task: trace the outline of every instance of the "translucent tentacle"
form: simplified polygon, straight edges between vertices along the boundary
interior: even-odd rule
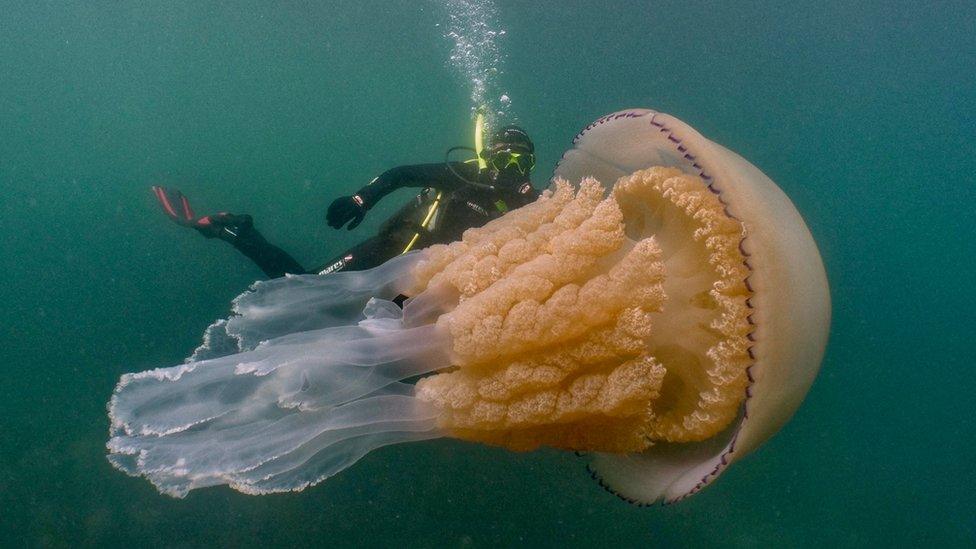
[[[367,295],[397,295],[404,270],[414,265],[416,255],[382,267],[338,280],[339,275],[290,277],[258,285],[235,302],[238,315],[224,323],[228,332],[236,333],[243,352],[162,369],[123,375],[108,406],[113,435],[108,444],[110,462],[129,474],[145,476],[163,492],[180,497],[195,488],[225,483],[248,494],[301,489],[344,469],[371,450],[387,444],[444,436],[435,423],[436,409],[414,398],[414,387],[398,381],[448,367],[449,337],[431,323],[406,323],[400,308],[392,302]],[[336,310],[315,303],[319,295],[341,293],[344,300]],[[289,321],[307,330],[286,332]],[[308,317],[296,320],[292,309],[304,310]],[[346,309],[354,303],[360,307],[355,314]]]
[[[217,321],[207,329],[203,344],[195,350],[189,361],[203,361],[236,352],[251,350],[261,342],[285,335],[333,327],[354,325],[364,319],[363,309],[371,298],[391,300],[408,288],[413,267],[425,257],[423,251],[414,251],[397,257],[371,270],[334,273],[328,276],[308,275],[292,275],[255,283],[249,291],[237,297],[233,303],[233,312],[237,314],[226,320]]]

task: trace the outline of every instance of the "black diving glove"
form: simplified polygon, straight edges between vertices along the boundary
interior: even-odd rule
[[[348,222],[350,222],[347,229],[351,230],[358,226],[363,220],[366,214],[368,207],[363,198],[359,195],[338,197],[328,208],[326,219],[329,226],[338,229]]]

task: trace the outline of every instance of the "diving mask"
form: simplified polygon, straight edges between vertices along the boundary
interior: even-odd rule
[[[490,166],[497,171],[504,171],[513,165],[520,174],[525,175],[533,169],[535,164],[535,159],[534,154],[525,152],[516,152],[509,149],[504,149],[493,153],[488,160]]]

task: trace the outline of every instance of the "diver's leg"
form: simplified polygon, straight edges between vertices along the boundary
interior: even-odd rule
[[[280,248],[271,244],[254,228],[251,222],[241,226],[226,227],[221,231],[220,238],[229,242],[238,250],[253,261],[270,279],[280,277],[287,273],[298,274],[304,274],[308,272],[292,257],[286,252]],[[250,216],[239,216],[247,217],[250,222]]]
[[[386,234],[382,234],[373,237],[351,248],[324,265],[312,271],[324,274],[342,271],[353,271],[366,270],[377,266],[398,255],[405,245],[398,239]]]
[[[167,216],[181,226],[195,229],[208,238],[218,238],[228,242],[250,259],[270,278],[280,277],[287,273],[304,274],[308,272],[293,258],[281,249],[267,242],[264,238],[253,226],[253,221],[250,215],[237,215],[224,212],[197,218],[187,198],[177,189],[153,185],[152,190]]]
[[[251,215],[239,215],[222,213],[201,218],[198,222],[197,230],[209,238],[218,238],[229,243],[251,260],[263,271],[268,278],[278,278],[287,273],[298,274],[304,274],[308,273],[298,262],[282,249],[269,243],[254,227]]]

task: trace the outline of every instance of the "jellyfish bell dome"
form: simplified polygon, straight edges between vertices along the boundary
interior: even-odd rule
[[[523,451],[545,446],[591,454],[593,475],[607,488],[632,502],[672,501],[695,492],[775,432],[794,412],[815,377],[826,340],[830,304],[822,264],[810,234],[787,197],[755,167],[673,118],[646,110],[629,110],[601,118],[582,131],[557,168],[551,189],[535,202],[464,234],[460,241],[402,255],[370,271],[284,277],[257,283],[234,301],[234,315],[209,327],[202,346],[185,364],[122,376],[110,401],[109,461],[126,473],[146,477],[164,493],[180,497],[194,489],[223,484],[249,494],[302,490],[346,469],[369,451],[388,444],[451,437]],[[393,300],[408,295],[401,309]]]
[[[695,493],[719,476],[729,465],[747,455],[775,433],[792,417],[816,377],[827,341],[830,319],[830,298],[824,266],[812,235],[792,202],[774,182],[741,156],[707,139],[676,117],[646,109],[629,109],[603,116],[581,130],[558,164],[554,177],[576,182],[590,176],[601,181],[614,181],[650,167],[670,167],[697,178],[722,204],[727,215],[741,224],[743,230],[739,245],[747,271],[745,281],[748,292],[748,363],[745,396],[739,413],[721,432],[701,441],[659,441],[638,454],[595,454],[589,468],[605,488],[635,502],[674,501]],[[656,217],[645,230],[660,233],[668,221]],[[647,217],[646,212],[634,212],[630,225]],[[680,270],[680,248],[674,266]],[[694,308],[693,296],[687,296],[689,307]],[[705,400],[709,395],[703,392],[698,397]],[[685,284],[679,279],[672,287]]]

